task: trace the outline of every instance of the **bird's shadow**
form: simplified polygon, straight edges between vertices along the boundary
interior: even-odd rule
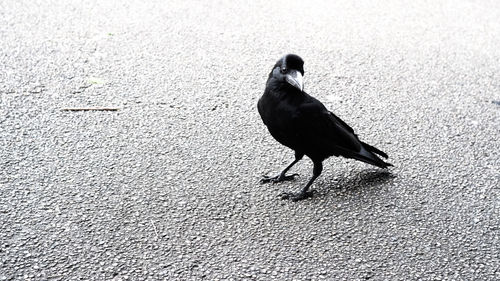
[[[319,191],[322,195],[326,195],[331,192],[338,192],[340,191],[348,193],[357,191],[361,189],[368,188],[372,188],[384,184],[388,183],[394,179],[396,175],[388,171],[382,170],[377,170],[371,169],[369,170],[365,170],[353,176],[345,177],[340,177],[333,181],[325,184]]]

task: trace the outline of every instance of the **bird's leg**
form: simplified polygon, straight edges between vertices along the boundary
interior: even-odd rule
[[[262,179],[261,178],[260,183],[270,183],[268,182],[276,183],[284,181],[294,180],[296,176],[300,176],[298,174],[286,175],[286,172],[299,161],[302,159],[303,155],[304,154],[300,154],[296,153],[295,156],[295,160],[290,164],[279,174],[275,176],[268,176],[264,175]]]
[[[281,198],[284,199],[289,199],[295,202],[301,200],[311,197],[313,193],[312,191],[309,191],[309,188],[317,177],[321,174],[323,168],[322,163],[323,162],[314,162],[313,173],[313,175],[306,185],[305,185],[299,193],[295,193],[287,192],[281,194]]]

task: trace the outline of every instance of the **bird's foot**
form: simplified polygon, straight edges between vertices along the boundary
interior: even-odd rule
[[[305,191],[297,193],[287,192],[282,193],[281,195],[281,199],[284,200],[290,200],[294,202],[295,202],[309,198],[313,196],[314,192],[314,191],[310,190],[312,191]]]
[[[267,176],[265,175],[261,178],[260,183],[262,184],[271,182],[272,183],[276,183],[284,181],[289,181],[294,180],[297,176],[298,178],[299,174],[295,174],[297,173],[289,175],[284,175],[280,174],[276,176],[272,177],[273,176]]]

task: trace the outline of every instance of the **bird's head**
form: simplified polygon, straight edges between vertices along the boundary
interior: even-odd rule
[[[287,54],[278,60],[274,66],[270,76],[279,81],[287,83],[292,86],[298,89],[302,92],[303,90],[303,83],[304,67],[303,69],[304,61],[297,55],[291,54]]]

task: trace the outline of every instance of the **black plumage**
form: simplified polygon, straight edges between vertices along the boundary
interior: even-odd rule
[[[264,93],[258,102],[258,111],[264,123],[273,137],[279,142],[295,151],[295,160],[278,175],[273,177],[264,176],[261,182],[276,182],[293,179],[298,174],[286,175],[287,171],[305,155],[311,159],[314,165],[312,177],[299,193],[286,193],[283,197],[296,201],[309,197],[311,193],[308,188],[321,173],[323,168],[322,161],[331,156],[341,156],[358,160],[382,168],[386,168],[393,165],[382,160],[379,156],[387,158],[387,154],[378,149],[359,140],[353,129],[338,117],[326,109],[321,102],[303,91],[302,78],[304,74],[303,61],[298,55],[288,54],[277,61],[269,75]]]

